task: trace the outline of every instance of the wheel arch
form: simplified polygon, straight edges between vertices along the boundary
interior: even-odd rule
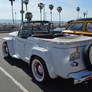
[[[88,44],[90,45],[87,45],[84,51],[84,58],[85,64],[88,70],[92,70],[92,66],[91,62],[92,62],[90,59],[90,54],[89,56],[90,52],[91,49],[92,45],[92,44]]]
[[[31,63],[34,58],[35,57],[39,57],[41,59],[42,59],[46,66],[48,73],[51,79],[52,78],[53,79],[57,77],[57,75],[55,73],[53,66],[50,61],[46,56],[41,54],[40,56],[38,55],[40,54],[32,54],[32,56],[31,56],[29,65],[31,65]],[[46,63],[46,61],[47,61],[47,62]],[[48,62],[49,62],[49,63],[48,64]]]
[[[6,42],[9,50],[9,52],[11,56],[15,53],[14,50],[14,46],[13,39],[10,37],[5,37],[7,38],[3,38],[3,40],[2,45],[5,41]]]

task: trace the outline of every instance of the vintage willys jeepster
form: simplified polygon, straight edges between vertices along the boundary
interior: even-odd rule
[[[50,27],[50,23],[47,21],[38,21],[34,22],[35,21],[28,23],[24,23],[23,28],[18,31],[10,33],[8,37],[3,38],[2,49],[5,58],[13,57],[19,59],[21,59],[30,65],[30,69],[35,80],[39,82],[43,82],[50,78],[52,78],[53,79],[58,77],[58,76],[65,79],[69,79],[72,78],[75,84],[78,83],[92,79],[92,37],[90,36],[82,35],[74,33],[69,33],[69,29],[67,32],[66,30],[64,31],[60,34],[52,34],[53,29],[51,28]]]

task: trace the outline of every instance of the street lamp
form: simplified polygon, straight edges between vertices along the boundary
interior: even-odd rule
[[[13,7],[13,1],[16,1],[14,0],[8,0],[11,2],[12,12],[12,20],[14,24],[14,18]]]

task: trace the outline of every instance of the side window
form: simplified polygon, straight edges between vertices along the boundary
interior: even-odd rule
[[[29,30],[23,30],[21,29],[18,34],[18,37],[22,38],[26,38],[25,39],[29,37],[30,36],[32,35],[29,33]]]
[[[87,31],[88,32],[92,32],[92,23],[87,23],[87,29],[86,27]]]
[[[69,27],[68,26],[67,30],[79,31],[82,31],[83,27],[83,23],[71,23]]]

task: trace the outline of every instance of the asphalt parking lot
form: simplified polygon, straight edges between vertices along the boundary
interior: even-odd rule
[[[71,81],[63,80],[60,78],[54,79],[56,80],[51,80],[44,84],[39,84],[33,79],[32,78],[30,73],[29,72],[28,66],[27,63],[23,62],[23,61],[12,58],[8,59],[4,59],[3,57],[1,48],[2,44],[2,38],[8,35],[8,33],[0,33],[0,92],[90,92],[92,89],[92,80],[89,81],[88,84],[83,83],[81,84],[75,85],[71,85],[70,82]]]

